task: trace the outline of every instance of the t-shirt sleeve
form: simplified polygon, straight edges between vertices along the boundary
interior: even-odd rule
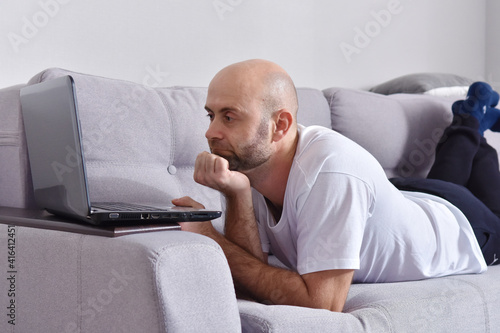
[[[369,186],[361,180],[353,176],[345,174],[325,172],[319,174],[311,188],[307,197],[298,199],[297,204],[298,220],[302,222],[297,225],[297,270],[299,274],[335,269],[360,269],[360,253],[366,221],[370,217],[374,204],[374,196]]]

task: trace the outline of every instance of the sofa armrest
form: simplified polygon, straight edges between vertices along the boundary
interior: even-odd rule
[[[182,231],[163,231],[109,238],[24,227],[11,227],[0,224],[0,243],[14,245],[1,251],[1,271],[4,276],[0,280],[0,303],[7,315],[0,323],[0,331],[6,332],[11,330],[14,323],[16,331],[33,332],[108,332],[112,331],[129,332],[198,332],[202,331],[237,332],[241,330],[239,315],[232,280],[225,256],[218,245],[206,237]]]

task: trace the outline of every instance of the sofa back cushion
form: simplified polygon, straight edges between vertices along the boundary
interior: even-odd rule
[[[0,127],[0,206],[21,207],[35,207],[27,154],[22,117],[20,111],[20,106],[19,95],[22,85],[18,85],[0,90],[0,112],[1,116]]]
[[[444,130],[451,122],[452,117],[451,108],[452,100],[433,96],[409,94],[399,94],[387,96],[364,91],[338,88],[331,88],[323,91],[331,109],[332,128],[350,138],[365,148],[380,162],[388,177],[425,177],[434,161],[434,154],[435,148],[442,135]]]
[[[297,92],[299,105],[299,109],[297,115],[297,122],[305,126],[316,125],[325,126],[323,127],[331,128],[330,108],[322,92],[319,90],[311,88],[297,88]]]

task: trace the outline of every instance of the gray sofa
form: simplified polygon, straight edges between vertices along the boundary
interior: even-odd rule
[[[0,305],[3,310],[0,332],[352,332],[500,332],[500,267],[492,267],[485,274],[454,276],[414,282],[378,284],[357,284],[352,286],[343,313],[289,306],[267,305],[236,299],[229,268],[223,253],[216,243],[202,236],[180,231],[162,231],[136,234],[112,238],[0,224],[0,273]],[[203,134],[209,124],[203,109],[207,88],[178,87],[152,88],[128,82],[54,69],[49,69],[33,77],[27,85],[71,73],[75,81],[80,111],[83,141],[91,195],[93,200],[130,200],[149,204],[169,202],[172,198],[189,195],[211,208],[220,208],[220,194],[193,182],[192,175],[196,154],[208,148]],[[305,125],[317,124],[335,129],[361,144],[381,162],[388,176],[425,176],[433,159],[433,149],[443,130],[451,120],[450,99],[419,95],[397,95],[385,96],[363,91],[337,88],[323,90],[299,88],[299,122]],[[0,90],[0,206],[34,209],[34,204],[19,99],[20,85]],[[217,229],[223,230],[223,218],[213,222]],[[16,247],[9,247],[13,238]]]

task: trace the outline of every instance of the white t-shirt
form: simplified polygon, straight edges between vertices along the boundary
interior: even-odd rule
[[[319,126],[305,127],[299,125],[299,141],[287,184],[282,215],[277,225],[269,211],[264,196],[253,190],[254,211],[258,222],[263,251],[273,253],[286,265],[300,274],[333,269],[355,269],[354,282],[385,282],[415,280],[452,274],[479,273],[486,270],[486,264],[469,222],[460,210],[441,198],[423,193],[398,191],[388,180],[380,165],[373,156],[360,146],[337,132]]]

